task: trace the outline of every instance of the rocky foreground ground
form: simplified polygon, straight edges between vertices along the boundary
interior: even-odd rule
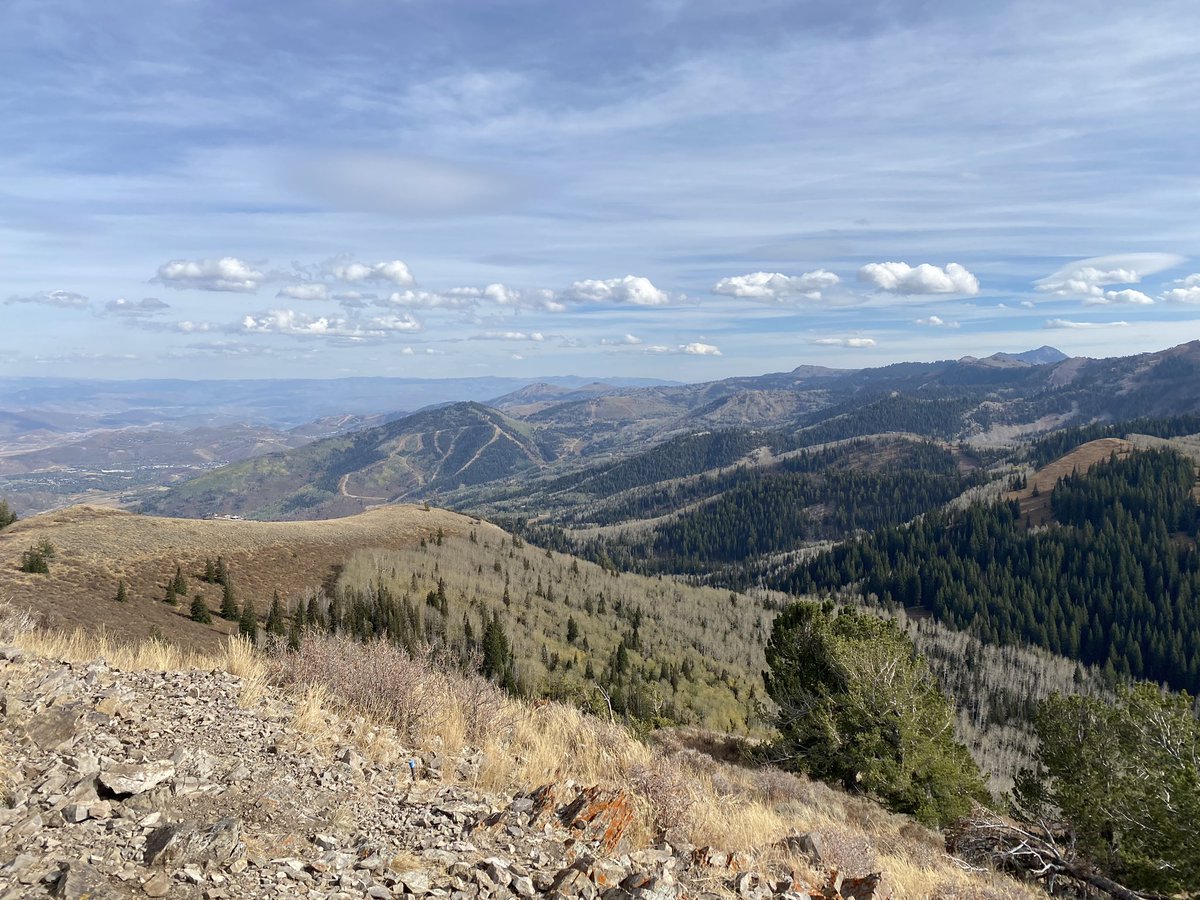
[[[269,688],[255,702],[238,704],[246,685],[225,671],[123,672],[100,661],[78,665],[25,655],[20,649],[0,647],[0,777],[7,776],[5,803],[0,803],[0,900],[30,897],[341,898],[429,897],[450,900],[551,897],[566,900],[671,900],[706,897],[873,900],[878,894],[879,876],[845,879],[830,871],[823,885],[800,884],[795,873],[713,848],[698,848],[672,832],[640,842],[634,801],[620,791],[565,782],[514,796],[495,796],[472,789],[480,755],[469,751],[454,757],[394,745],[367,757],[352,746],[323,745],[297,723],[295,702]],[[817,870],[821,867],[819,838],[796,834],[785,849],[808,854]]]

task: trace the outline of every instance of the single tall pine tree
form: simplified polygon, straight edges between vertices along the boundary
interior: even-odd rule
[[[124,580],[123,579],[119,581],[115,597],[115,602],[127,602],[127,594]]]
[[[239,611],[232,586],[227,577],[223,585],[222,596],[222,602],[219,614],[221,617],[231,621],[235,621],[239,619]]]
[[[239,620],[239,633],[248,638],[253,642],[257,642],[258,629],[257,618],[252,599],[247,598],[243,606]]]
[[[286,633],[285,618],[285,611],[278,590],[275,590],[269,612],[266,624],[266,631],[270,634],[278,636],[282,636]]]
[[[186,594],[187,590],[186,581],[182,572],[181,566],[177,564],[176,570],[173,581],[172,587],[175,593],[181,596]]]
[[[196,593],[192,599],[190,617],[193,621],[209,625],[212,621],[211,614],[202,594]]]

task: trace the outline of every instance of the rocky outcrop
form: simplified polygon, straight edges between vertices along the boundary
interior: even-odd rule
[[[369,759],[352,746],[329,747],[292,727],[294,708],[285,696],[270,691],[246,709],[239,705],[242,681],[224,672],[121,672],[100,661],[75,666],[0,648],[0,760],[10,770],[6,801],[0,805],[0,900],[31,897],[98,898],[176,897],[215,900],[261,897],[496,900],[679,900],[722,892],[748,900],[876,900],[880,878],[842,879],[834,873],[824,885],[806,887],[792,873],[756,868],[753,857],[691,846],[684,836],[668,832],[652,847],[639,846],[639,814],[632,797],[618,789],[553,783],[515,797],[495,796],[470,788],[481,759],[475,750],[452,756],[437,748],[413,748],[394,742]],[[819,839],[803,844],[819,855]],[[418,762],[411,778],[407,759]]]

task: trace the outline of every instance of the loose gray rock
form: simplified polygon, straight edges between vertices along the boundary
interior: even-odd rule
[[[35,715],[25,724],[24,729],[29,738],[43,751],[62,751],[68,749],[74,744],[78,734],[78,727],[83,712],[73,706],[53,707]]]
[[[126,797],[144,793],[175,776],[175,764],[168,759],[141,764],[114,764],[102,770],[99,776],[99,783],[117,797]]]
[[[52,896],[64,900],[115,900],[118,896],[102,873],[92,866],[82,862],[70,862],[65,868],[53,887]]]
[[[147,837],[144,857],[147,865],[222,864],[232,861],[241,849],[241,832],[239,820],[232,818],[224,818],[210,825],[200,825],[190,822],[164,826],[157,829]]]

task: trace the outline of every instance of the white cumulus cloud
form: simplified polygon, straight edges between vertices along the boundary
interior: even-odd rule
[[[536,310],[546,312],[562,312],[567,308],[552,290],[544,289],[535,289],[525,290],[513,288],[500,283],[493,283],[482,287],[457,287],[440,292],[440,296],[444,298],[441,305],[447,308],[468,308],[480,303],[491,304],[505,308]]]
[[[645,277],[630,275],[603,280],[590,280],[576,281],[563,294],[563,299],[570,301],[584,303],[620,303],[641,306],[655,306],[668,305],[671,301],[670,295],[656,287]]]
[[[324,336],[360,339],[370,337],[381,337],[397,333],[414,333],[422,330],[422,323],[408,313],[375,317],[363,323],[340,316],[314,316],[288,309],[274,309],[267,312],[243,316],[239,330],[249,333],[301,336]]]
[[[393,333],[414,333],[423,330],[423,323],[409,313],[404,313],[375,317],[369,320],[369,326],[371,330]]]
[[[964,267],[957,263],[949,263],[943,268],[926,263],[914,267],[902,262],[866,263],[858,272],[859,281],[870,284],[883,291],[903,295],[950,294],[974,295],[979,293],[979,283],[976,277]]]
[[[1104,291],[1101,295],[1084,298],[1084,305],[1105,305],[1118,304],[1151,305],[1155,302],[1153,298],[1140,291],[1132,289],[1125,289],[1117,291]]]
[[[1200,304],[1200,273],[1190,275],[1171,283],[1176,286],[1162,293],[1161,299],[1170,302],[1195,303]]]
[[[692,342],[678,345],[646,345],[641,352],[649,354],[677,354],[707,356],[722,356],[721,351],[716,345],[700,342]]]
[[[723,278],[712,287],[713,293],[771,303],[791,303],[802,299],[819,300],[822,296],[822,291],[838,284],[840,280],[837,274],[820,269],[797,276],[790,276],[779,273],[758,272]]]
[[[955,328],[959,327],[959,323],[945,320],[941,317],[936,315],[931,315],[927,317],[915,320],[915,324],[931,327],[942,327]]]
[[[1129,253],[1083,259],[1069,264],[1034,283],[1038,292],[1060,296],[1081,298],[1097,303],[1126,302],[1115,298],[1119,292],[1105,291],[1106,286],[1120,284],[1137,284],[1144,277],[1179,264],[1184,259],[1176,254],[1160,253]]]
[[[155,280],[165,285],[179,289],[194,289],[221,292],[255,293],[266,277],[264,273],[256,269],[250,264],[231,256],[218,259],[172,260],[158,267]]]
[[[408,287],[415,283],[408,265],[399,259],[371,264],[366,264],[355,261],[335,263],[327,267],[329,272],[337,280],[349,283],[374,282],[386,282],[402,287]]]

